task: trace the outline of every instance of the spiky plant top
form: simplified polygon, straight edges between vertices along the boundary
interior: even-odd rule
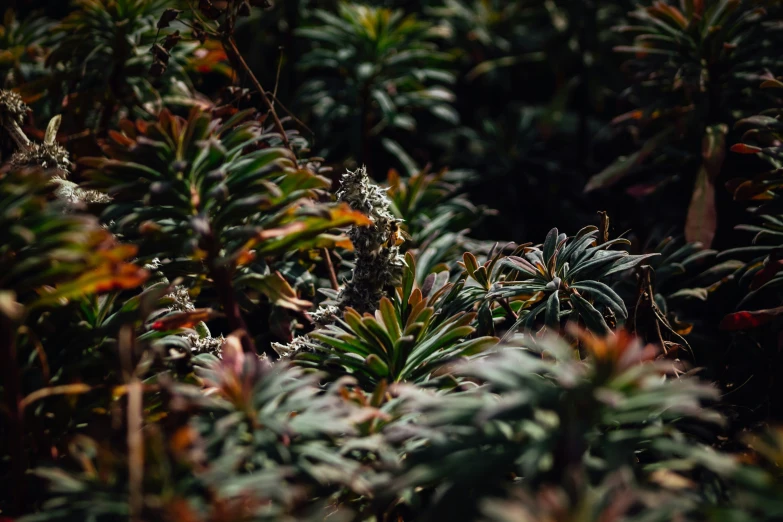
[[[199,321],[192,330],[186,329],[182,334],[177,334],[189,343],[191,352],[195,354],[202,353],[220,354],[221,349],[225,341],[223,334],[213,337],[205,321]],[[167,305],[164,313],[192,313],[197,311],[196,306],[187,287],[177,284],[172,286],[169,292],[163,296],[163,300]],[[165,277],[160,270],[161,262],[157,257],[149,263],[144,265],[144,269],[148,271],[151,275],[148,281],[148,287],[161,284],[170,285],[169,279]],[[160,319],[157,316],[147,320]]]
[[[85,189],[72,182],[65,179],[55,178],[51,181],[59,186],[54,193],[59,199],[64,201],[69,204],[74,205],[81,203],[106,203],[111,200],[106,194],[93,190]]]
[[[11,122],[22,123],[24,116],[30,109],[23,101],[20,95],[15,92],[6,90],[0,90],[0,124],[5,126]]]
[[[192,331],[186,331],[180,335],[189,342],[193,353],[206,353],[219,354],[224,343],[225,339],[222,334],[214,338],[206,323],[201,321],[193,327]],[[164,296],[164,300],[171,301],[167,309],[171,312],[196,312],[196,307],[187,288],[181,285],[174,285],[169,293]],[[169,282],[164,276],[163,281]]]
[[[372,224],[367,226],[353,226],[348,234],[355,248],[355,264],[351,278],[340,293],[338,300],[340,308],[350,307],[361,313],[370,312],[376,309],[385,289],[394,286],[401,276],[405,263],[397,242],[397,232],[401,221],[395,218],[390,210],[390,201],[383,189],[370,181],[364,166],[354,171],[348,171],[341,177],[341,186],[337,194],[338,200],[349,204],[351,208],[367,215],[372,220]]]
[[[15,92],[7,90],[0,90],[0,124],[15,142],[18,148],[22,148],[29,145],[29,141],[21,129],[20,125],[22,124],[25,114],[30,111],[29,107],[24,103],[20,95]]]
[[[43,143],[30,141],[22,130],[20,126],[26,113],[30,111],[29,107],[24,103],[20,95],[12,91],[0,90],[0,125],[11,136],[17,147],[10,160],[10,164],[15,168],[39,167],[57,172],[51,181],[58,186],[55,192],[56,196],[69,204],[90,203],[101,203],[108,202],[109,198],[104,194],[96,191],[83,189],[74,183],[67,180],[70,168],[70,160],[68,151],[56,142],[56,136],[60,123],[60,117],[56,116],[49,122]]]
[[[57,171],[56,178],[63,179],[67,178],[70,168],[70,160],[68,152],[56,142],[56,137],[62,118],[58,115],[52,118],[48,124],[43,142],[39,143],[30,141],[18,126],[17,121],[13,121],[4,126],[14,138],[17,143],[18,149],[11,158],[11,164],[16,168],[34,167],[38,166],[44,169]]]
[[[372,312],[377,309],[386,289],[394,287],[398,283],[405,265],[404,257],[400,253],[397,235],[400,220],[395,218],[390,210],[390,201],[384,189],[370,182],[365,166],[353,171],[348,171],[341,177],[341,186],[337,193],[337,199],[348,204],[352,209],[364,213],[372,220],[372,224],[365,226],[352,226],[348,234],[354,246],[355,256],[351,279],[345,285],[335,300],[322,306],[310,315],[315,324],[321,326],[333,323],[343,310],[350,307],[361,313]],[[308,351],[321,343],[308,335],[304,335],[287,344],[273,343],[273,347],[283,359],[290,359],[301,351]]]
[[[45,169],[55,169],[57,172],[57,177],[63,178],[67,176],[70,167],[69,154],[65,149],[56,143],[50,143],[46,142],[42,143],[30,142],[27,147],[21,148],[12,155],[11,161],[12,165],[19,168],[39,166]]]
[[[106,194],[93,190],[81,188],[77,184],[67,180],[70,170],[70,158],[67,150],[55,142],[55,138],[60,118],[55,118],[50,123],[43,143],[27,141],[26,145],[20,145],[18,139],[19,148],[11,157],[10,163],[14,168],[40,167],[47,170],[53,170],[56,174],[50,181],[57,186],[55,193],[56,197],[70,205],[76,205],[86,203],[105,203],[111,200]],[[24,136],[20,129],[20,134]]]

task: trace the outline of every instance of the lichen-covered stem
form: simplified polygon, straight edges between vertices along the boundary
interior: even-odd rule
[[[347,203],[350,207],[367,215],[373,223],[364,227],[353,226],[348,234],[354,246],[355,256],[351,278],[345,285],[334,303],[321,308],[312,314],[314,322],[319,325],[324,325],[335,321],[341,311],[350,308],[362,313],[375,311],[387,291],[393,289],[400,281],[405,262],[400,252],[396,232],[401,221],[391,213],[391,203],[383,189],[371,182],[364,167],[352,172],[348,171],[342,177],[337,196],[338,200]],[[276,343],[274,347],[283,358],[290,359],[300,351],[310,349],[321,342],[304,335],[285,345]],[[331,277],[333,287],[337,277]]]
[[[365,213],[373,222],[367,226],[355,226],[348,232],[355,249],[355,264],[350,281],[346,284],[339,296],[339,307],[343,309],[350,307],[362,313],[374,311],[387,289],[393,287],[401,278],[404,261],[395,238],[395,229],[399,227],[400,221],[390,212],[391,204],[384,190],[371,182],[364,167],[352,172],[347,172],[342,176],[340,189],[337,194],[338,200],[347,203],[355,210]]]
[[[3,127],[16,144],[17,148],[22,149],[27,149],[30,147],[31,143],[18,124],[14,121],[3,120]]]

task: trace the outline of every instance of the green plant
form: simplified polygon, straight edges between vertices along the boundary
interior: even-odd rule
[[[723,513],[730,513],[730,516],[770,520],[780,517],[783,512],[783,506],[780,502],[780,481],[779,464],[783,455],[783,434],[779,427],[772,427],[760,433],[749,434],[743,437],[743,441],[747,447],[748,451],[745,455],[744,462],[730,476],[736,488],[733,499],[735,504],[731,507],[727,506],[723,508]]]
[[[47,57],[47,65],[55,71],[48,89],[67,99],[67,104],[74,107],[71,114],[79,119],[73,124],[78,128],[91,127],[100,134],[105,134],[119,119],[157,112],[153,106],[172,79],[182,82],[189,82],[184,66],[187,55],[195,46],[183,46],[171,62],[166,77],[154,83],[148,72],[153,61],[149,49],[155,40],[158,31],[156,24],[167,3],[165,0],[76,0],[76,8],[54,28],[59,40]]]
[[[44,59],[49,48],[57,40],[52,33],[53,21],[39,15],[32,16],[24,20],[18,20],[13,9],[9,8],[4,13],[2,25],[0,25],[0,77],[0,87],[7,88],[21,85],[39,79],[44,76]]]
[[[641,6],[630,14],[634,22],[617,27],[620,32],[636,34],[633,45],[616,47],[618,51],[636,55],[626,65],[635,81],[627,96],[636,109],[616,118],[615,123],[629,126],[643,141],[641,148],[632,154],[620,157],[603,171],[592,177],[585,187],[586,191],[607,187],[636,172],[653,171],[634,192],[648,194],[678,180],[687,185],[691,195],[684,227],[686,240],[700,242],[709,248],[715,234],[717,219],[715,192],[724,162],[728,129],[741,114],[746,115],[765,105],[765,98],[747,89],[769,69],[782,65],[772,50],[781,38],[772,20],[780,8],[775,2],[721,1],[686,1],[677,6],[672,1],[657,1],[648,6]],[[645,163],[652,163],[656,168],[644,168]]]
[[[235,340],[228,339],[221,361],[210,355],[197,357],[197,373],[207,388],[215,391],[214,398],[205,405],[204,413],[193,420],[193,428],[203,437],[205,456],[213,466],[199,476],[223,497],[228,499],[244,497],[270,500],[258,503],[259,516],[273,520],[287,512],[293,515],[309,505],[370,494],[371,467],[363,464],[346,445],[356,433],[355,425],[373,413],[343,399],[341,392],[346,383],[335,383],[323,391],[318,387],[319,374],[306,375],[300,370],[280,364],[271,369],[252,355],[243,353]]]
[[[392,168],[387,175],[388,194],[391,201],[391,210],[402,222],[416,245],[420,245],[429,239],[446,231],[458,232],[470,225],[474,225],[481,216],[492,213],[485,208],[473,205],[463,192],[464,178],[463,173],[451,172],[444,169],[438,172],[430,172],[426,169],[404,177]]]
[[[497,342],[497,338],[489,337],[468,338],[476,329],[470,325],[476,315],[462,313],[434,322],[435,307],[426,305],[438,296],[426,297],[419,291],[410,296],[407,303],[409,312],[408,316],[401,316],[401,306],[396,306],[387,298],[382,299],[379,310],[374,317],[368,314],[363,317],[351,309],[347,309],[343,317],[323,330],[309,334],[311,338],[321,342],[306,344],[314,353],[300,353],[297,358],[298,363],[310,367],[337,367],[356,378],[361,385],[370,390],[382,382],[410,382],[426,384],[437,370],[446,364],[481,351]]]
[[[515,484],[534,492],[561,483],[571,495],[576,487],[569,474],[584,473],[584,480],[599,480],[607,471],[630,467],[636,484],[652,486],[658,469],[667,469],[667,463],[676,458],[679,471],[667,471],[684,480],[706,462],[723,462],[728,466],[730,461],[710,456],[710,450],[689,433],[694,425],[709,426],[720,418],[702,405],[717,398],[717,390],[692,378],[665,378],[674,368],[671,362],[655,361],[656,350],[621,332],[602,338],[587,334],[580,337],[588,359],[582,361],[568,343],[551,337],[538,342],[529,339],[522,347],[501,347],[462,365],[454,372],[475,384],[450,395],[435,394],[402,385],[397,390],[412,421],[393,424],[384,432],[391,444],[402,444],[408,452],[401,472],[389,489],[404,499],[401,503],[417,511],[424,520],[444,516],[475,517],[478,507],[505,496],[505,489]]]
[[[608,84],[609,62],[603,52],[614,38],[609,29],[631,4],[623,0],[608,3],[566,4],[537,0],[520,3],[507,3],[495,0],[440,0],[424,11],[448,27],[450,40],[456,45],[452,52],[469,66],[465,80],[475,83],[480,77],[497,88],[509,89],[510,72],[522,72],[526,67],[543,68],[555,78],[540,74],[543,81],[555,81],[557,90],[552,99],[569,98],[575,94],[575,88],[581,83],[589,102],[600,106],[609,89],[597,89],[597,79],[601,78]],[[564,81],[569,72],[575,72],[580,76],[570,81]]]
[[[40,520],[111,519],[139,516],[152,520],[189,519],[217,522],[233,520],[317,520],[336,511],[351,512],[352,504],[359,504],[356,499],[368,494],[372,469],[360,461],[361,447],[353,451],[340,451],[339,446],[356,435],[355,424],[374,414],[374,408],[363,408],[343,399],[344,384],[334,384],[324,395],[317,385],[317,375],[305,376],[298,370],[278,366],[272,369],[252,355],[244,354],[237,338],[229,338],[221,360],[209,355],[196,357],[198,380],[204,387],[161,380],[160,393],[141,395],[142,404],[163,404],[172,415],[163,423],[156,423],[152,414],[135,419],[140,423],[140,437],[111,445],[80,436],[73,440],[69,451],[81,468],[77,471],[46,467],[37,468],[34,473],[48,485],[51,493],[44,512],[23,518],[29,522]],[[140,461],[127,460],[124,453],[140,451]],[[346,505],[337,509],[329,502],[344,501]]]
[[[723,290],[732,280],[734,273],[742,264],[734,259],[718,260],[719,251],[704,248],[700,243],[688,243],[670,236],[665,238],[653,247],[645,248],[646,252],[658,254],[649,258],[638,271],[637,278],[623,278],[617,286],[617,291],[631,307],[629,322],[637,335],[657,341],[666,351],[682,349],[693,350],[692,341],[698,342],[704,350],[711,350],[712,340],[709,335],[709,322],[703,318],[705,303]]]
[[[388,194],[391,201],[391,211],[403,222],[399,225],[406,231],[402,247],[415,251],[419,265],[420,283],[432,271],[454,268],[450,264],[460,253],[469,250],[478,251],[481,247],[474,241],[466,236],[484,217],[497,214],[483,206],[476,206],[466,197],[464,185],[473,178],[462,172],[450,172],[444,169],[438,172],[430,172],[427,168],[408,177],[401,176],[393,168],[387,175]],[[485,249],[489,248],[488,242],[480,242]]]
[[[776,418],[779,412],[776,402],[763,400],[759,403],[758,396],[777,395],[777,385],[773,376],[780,363],[778,332],[780,328],[783,297],[781,290],[781,235],[783,228],[780,203],[779,178],[780,160],[777,121],[779,111],[773,108],[738,121],[734,128],[744,132],[741,142],[732,147],[733,154],[744,168],[743,174],[728,181],[726,185],[736,201],[743,203],[751,213],[752,221],[736,226],[749,239],[719,253],[719,259],[735,267],[728,284],[722,285],[722,294],[711,304],[721,312],[716,321],[718,328],[724,335],[726,346],[723,357],[719,359],[722,369],[718,376],[726,387],[738,389],[733,402],[752,405],[748,412],[748,423],[754,422],[754,417]],[[762,87],[773,89],[762,92],[775,93],[780,86],[776,80],[768,77]],[[772,106],[781,105],[778,99]]]
[[[37,324],[45,323],[46,316],[69,301],[112,290],[135,288],[146,279],[146,271],[125,261],[136,252],[132,246],[120,245],[91,217],[63,214],[61,205],[46,201],[52,194],[51,174],[37,169],[13,169],[5,173],[0,183],[0,223],[2,227],[2,246],[0,250],[0,265],[3,275],[0,279],[0,333],[2,337],[3,397],[7,423],[5,448],[14,456],[9,477],[16,502],[23,503],[27,497],[24,473],[27,460],[24,436],[25,407],[40,390],[37,379],[22,380],[21,368],[26,357],[43,357],[36,345],[40,343],[32,330]],[[68,386],[52,394],[70,392]],[[44,375],[49,370],[44,358]]]
[[[373,0],[365,3],[247,0],[79,0],[47,4],[41,17],[18,1],[0,25],[0,74],[7,87],[0,95],[0,231],[0,515],[24,521],[131,520],[205,522],[322,520],[350,522],[487,521],[772,521],[781,518],[780,432],[781,304],[781,151],[778,0],[649,0],[624,19],[628,1]],[[755,218],[732,236],[732,202],[721,197],[721,227],[712,250],[715,210],[711,197],[718,173]],[[611,47],[629,32],[638,33],[626,69],[636,81],[623,86]],[[587,187],[638,182],[627,193],[581,194],[587,175],[615,161]],[[629,132],[602,130],[614,104],[635,109],[614,122]],[[687,214],[685,242],[670,222]],[[679,187],[698,172],[695,194]],[[644,195],[664,204],[636,208]],[[617,158],[639,140],[643,150]],[[580,231],[569,237],[550,224]]]
[[[736,200],[746,202],[751,212],[758,217],[757,223],[738,225],[736,229],[754,233],[751,245],[738,247],[722,252],[723,256],[742,256],[750,259],[739,267],[735,275],[745,295],[737,304],[737,308],[745,308],[752,302],[769,304],[773,308],[754,311],[743,310],[727,316],[722,324],[723,328],[741,330],[755,327],[774,320],[782,309],[779,305],[783,297],[778,289],[783,281],[783,276],[779,275],[783,267],[780,260],[782,244],[780,239],[783,234],[783,208],[780,203],[780,171],[783,152],[780,142],[783,125],[780,121],[781,109],[774,108],[738,121],[735,126],[745,131],[742,142],[732,147],[734,153],[759,155],[774,169],[760,174],[751,179],[737,177],[726,184]],[[783,84],[774,79],[768,79],[761,86],[765,88],[782,89]]]
[[[480,267],[473,259],[465,263],[468,274],[484,286],[490,298],[524,298],[525,302],[511,331],[521,325],[532,329],[541,313],[545,316],[546,325],[558,329],[563,316],[574,322],[580,320],[590,330],[602,335],[610,331],[605,317],[611,317],[611,322],[618,327],[623,325],[628,316],[626,305],[620,296],[607,284],[612,276],[633,268],[655,254],[633,255],[621,250],[610,250],[613,245],[629,244],[627,240],[621,238],[610,240],[606,237],[600,238],[598,228],[591,226],[583,229],[575,236],[570,238],[552,228],[541,248],[526,246],[521,256],[508,256],[501,261],[503,267],[510,270],[513,277],[506,280],[492,280],[487,275],[492,272],[491,267]]]
[[[659,480],[663,486],[670,485],[670,490],[663,488],[645,488],[633,483],[630,471],[626,468],[619,470],[597,485],[590,484],[584,476],[575,473],[573,479],[576,485],[569,488],[557,485],[543,487],[533,491],[521,486],[509,487],[503,496],[483,500],[481,504],[482,521],[509,522],[514,519],[529,522],[540,520],[582,520],[587,521],[620,520],[629,521],[646,520],[663,522],[675,518],[683,518],[698,507],[698,499],[696,495],[683,494],[683,489],[687,489],[690,483],[676,475],[661,474]]]
[[[343,312],[335,311],[322,327],[304,337],[297,338],[288,348],[297,365],[312,369],[325,368],[335,377],[347,374],[355,378],[365,390],[371,391],[394,382],[413,382],[438,386],[443,383],[434,375],[449,363],[479,352],[496,343],[498,339],[490,336],[474,336],[476,314],[470,311],[474,302],[460,299],[459,294],[465,282],[448,283],[447,278],[430,274],[421,286],[417,282],[417,266],[413,255],[409,253],[405,255],[405,265],[400,282],[391,293],[391,298],[382,297],[374,312],[361,314],[349,306]]]
[[[320,138],[317,145],[318,154],[350,156],[360,164],[368,164],[381,147],[412,174],[416,171],[414,161],[409,156],[411,138],[405,136],[413,133],[419,139],[426,139],[426,135],[416,131],[424,112],[453,124],[457,123],[458,116],[450,104],[454,96],[446,86],[454,80],[447,68],[449,56],[439,51],[434,43],[435,32],[429,23],[399,11],[357,4],[341,3],[337,15],[320,10],[314,12],[314,17],[321,24],[298,30],[299,35],[313,42],[314,48],[302,58],[299,66],[314,75],[301,88],[301,101],[312,107],[314,129]]]
[[[113,199],[102,214],[104,220],[122,237],[139,245],[139,256],[144,262],[159,261],[159,268],[168,278],[186,277],[190,286],[201,287],[206,281],[216,291],[232,331],[238,329],[246,330],[235,291],[242,290],[264,295],[277,305],[298,311],[310,304],[299,298],[289,284],[268,260],[287,252],[338,244],[340,238],[326,233],[332,229],[354,223],[366,223],[366,217],[343,206],[319,205],[315,201],[319,190],[328,186],[328,180],[299,165],[290,149],[265,147],[263,130],[247,110],[222,121],[198,109],[193,109],[187,120],[163,110],[156,123],[123,121],[121,134],[113,131],[105,147],[108,158],[84,159],[92,186],[107,191]]]
[[[613,45],[622,42],[610,29],[634,3],[623,0],[608,2],[559,2],[539,0],[512,2],[477,0],[440,0],[424,11],[447,30],[446,47],[455,58],[459,72],[455,89],[459,94],[456,105],[461,117],[461,126],[439,134],[438,142],[447,152],[442,162],[452,167],[469,168],[483,181],[473,185],[471,191],[474,201],[486,203],[508,215],[515,213],[518,200],[525,199],[527,219],[517,221],[502,235],[514,239],[545,233],[553,220],[564,227],[581,227],[590,219],[581,191],[585,176],[602,160],[596,149],[615,98],[624,85],[619,70],[619,59],[610,52]],[[504,191],[492,191],[494,183],[504,186]],[[534,192],[537,198],[526,198]]]
[[[202,60],[201,66],[209,68],[224,57],[228,60],[235,72],[248,79],[254,90],[235,89],[229,104],[237,103],[241,98],[259,97],[267,110],[263,118],[270,117],[277,136],[285,147],[292,148],[289,139],[289,132],[285,130],[272,100],[277,101],[274,93],[265,90],[237,47],[235,37],[237,23],[243,18],[250,17],[252,7],[268,8],[271,4],[266,0],[234,0],[214,2],[208,0],[200,0],[197,6],[189,1],[187,13],[191,16],[189,22],[178,21],[188,29],[186,34],[193,40],[199,41],[204,49],[214,51],[218,45],[222,53],[212,53],[212,60]],[[183,38],[179,30],[167,34],[162,40],[158,41],[161,29],[169,28],[171,24],[179,18],[184,11],[171,7],[161,13],[157,25],[156,40],[149,50],[154,58],[150,68],[150,73],[158,77],[167,70],[173,52]]]
[[[780,178],[778,171],[783,165],[783,147],[780,142],[783,137],[783,123],[780,119],[783,115],[783,109],[778,107],[765,110],[760,113],[738,121],[735,125],[735,129],[742,130],[743,134],[741,142],[732,146],[731,151],[736,153],[750,155],[757,155],[763,158],[774,169],[758,175],[751,179],[738,177],[727,182],[727,188],[732,192],[734,199],[739,201],[758,202],[761,206],[760,211],[772,212],[777,211],[777,194],[780,188]],[[769,78],[761,84],[762,89],[783,89],[783,82],[773,78]]]

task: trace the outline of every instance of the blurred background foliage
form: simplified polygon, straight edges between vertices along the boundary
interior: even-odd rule
[[[7,0],[0,25],[0,359],[2,370],[0,516],[33,520],[432,520],[528,521],[781,520],[783,437],[783,205],[783,3],[779,0],[366,0],[362,2],[295,0]]]

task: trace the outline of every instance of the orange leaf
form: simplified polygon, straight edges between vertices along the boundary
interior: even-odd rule
[[[248,264],[252,262],[257,258],[255,252],[245,247],[240,251],[236,258],[236,266],[242,266]]]
[[[611,124],[615,125],[627,120],[641,120],[644,115],[644,111],[637,109],[620,115],[611,120]]]
[[[21,400],[19,405],[20,409],[23,409],[30,404],[46,397],[57,395],[66,395],[83,394],[93,390],[89,385],[81,383],[77,383],[75,384],[62,385],[43,388],[36,390],[25,397]]]
[[[187,425],[177,429],[171,438],[170,443],[172,450],[176,453],[181,453],[192,445],[197,439],[198,435],[194,429],[190,426]]]
[[[76,297],[135,288],[141,285],[148,277],[148,271],[129,263],[107,263],[84,273],[75,280],[58,286],[42,296],[37,305],[48,305],[61,300],[66,300]]]
[[[82,291],[85,293],[101,293],[135,288],[142,284],[147,279],[148,275],[147,271],[132,264],[124,263],[117,266],[111,267],[101,267],[90,273],[84,275],[76,281],[83,283]]]
[[[154,322],[150,328],[160,331],[166,331],[187,328],[192,328],[201,322],[205,322],[223,315],[211,309],[205,308],[190,311],[174,313],[168,315]]]
[[[770,188],[762,184],[750,180],[746,180],[734,188],[733,195],[735,200],[764,200],[773,199],[772,195],[768,194],[769,189]]]
[[[400,176],[396,169],[393,168],[388,171],[387,178],[387,183],[391,189],[389,193],[395,193],[399,192],[400,188],[401,177]]]
[[[732,146],[730,150],[733,152],[741,154],[757,154],[763,150],[759,147],[753,146],[742,143],[739,143]]]
[[[113,130],[108,131],[109,138],[118,144],[122,146],[129,147],[133,145],[134,141],[126,136],[118,132]]]
[[[780,81],[776,79],[768,79],[761,83],[761,88],[765,89],[768,88],[774,88],[783,89],[783,82]]]

